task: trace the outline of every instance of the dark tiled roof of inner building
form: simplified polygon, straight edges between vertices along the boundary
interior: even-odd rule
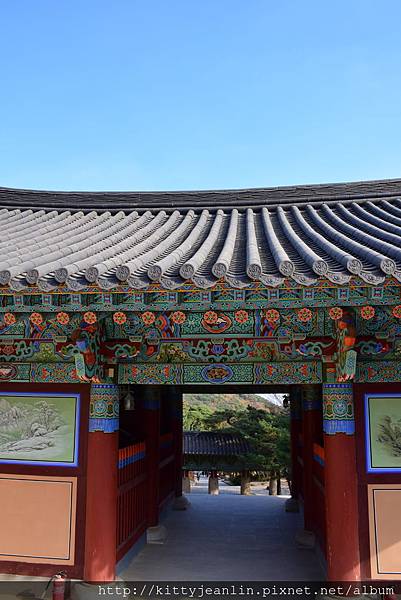
[[[183,443],[184,455],[198,455],[221,456],[242,456],[250,452],[250,448],[248,442],[239,435],[230,433],[210,432],[204,432],[186,431],[183,435]]]
[[[401,282],[401,180],[383,181],[257,189],[188,192],[58,192],[19,190],[0,188],[0,285],[18,291],[36,286],[46,292],[59,288],[78,291],[93,285],[106,291],[121,286],[143,290],[155,283],[166,289],[176,289],[188,282],[199,288],[209,288],[222,281],[233,287],[245,288],[255,282],[274,287],[282,285],[289,279],[301,285],[312,285],[322,279],[344,286],[353,278],[378,286],[391,276]]]

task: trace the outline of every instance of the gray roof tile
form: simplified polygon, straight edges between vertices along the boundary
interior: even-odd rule
[[[354,275],[369,283],[378,285],[391,275],[401,282],[401,180],[277,188],[202,192],[108,193],[52,192],[0,189],[0,216],[2,227],[0,242],[0,285],[19,291],[35,284],[45,291],[55,289],[61,284],[72,290],[79,290],[96,283],[101,289],[109,290],[121,284],[144,290],[155,281],[166,289],[176,289],[188,280],[200,288],[210,288],[220,279],[235,287],[247,287],[255,281],[274,288],[289,278],[303,285],[311,285],[321,278],[344,286]]]
[[[250,448],[249,444],[243,437],[238,434],[222,432],[207,432],[185,431],[183,434],[183,443],[184,455],[199,455],[222,456],[228,456],[232,457],[245,455],[250,452]]]

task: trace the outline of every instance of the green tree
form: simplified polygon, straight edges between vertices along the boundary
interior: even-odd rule
[[[243,464],[252,471],[268,476],[270,480],[278,480],[282,477],[289,478],[290,458],[290,440],[288,411],[284,409],[277,413],[272,413],[249,406],[245,409],[233,410],[225,409],[212,412],[208,415],[204,413],[199,423],[205,430],[217,430],[237,433],[247,440],[250,447],[250,453],[243,457]]]
[[[207,425],[208,419],[212,416],[213,412],[212,409],[205,405],[190,406],[186,403],[184,404],[183,419],[183,427],[185,431],[204,431],[210,429]]]

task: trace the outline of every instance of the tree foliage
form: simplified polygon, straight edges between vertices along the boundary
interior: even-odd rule
[[[188,430],[229,432],[239,434],[248,441],[251,451],[244,459],[244,464],[253,471],[266,474],[270,477],[288,476],[290,464],[290,448],[289,415],[287,409],[282,409],[273,413],[268,411],[250,406],[235,409],[225,408],[214,410],[205,405],[193,407],[186,405],[184,412],[184,429]]]
[[[213,409],[205,405],[199,405],[191,406],[186,403],[184,405],[183,421],[183,425],[184,431],[204,431],[208,430],[208,420],[213,414]]]
[[[280,406],[271,401],[266,397],[259,394],[233,394],[224,393],[224,392],[213,394],[203,392],[201,393],[185,393],[183,401],[193,407],[200,405],[206,406],[214,411],[222,409],[234,409],[247,408],[248,405],[258,408],[273,412],[276,412],[280,410]],[[271,395],[276,397],[278,395]]]

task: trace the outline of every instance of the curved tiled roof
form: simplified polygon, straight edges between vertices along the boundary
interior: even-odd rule
[[[200,455],[223,456],[242,456],[250,452],[250,447],[248,443],[244,438],[237,434],[217,432],[205,432],[185,431],[183,434],[183,449],[184,455]]]
[[[0,285],[19,291],[35,284],[46,292],[64,284],[69,290],[79,290],[95,284],[105,291],[121,285],[143,290],[153,283],[159,283],[164,289],[176,289],[188,280],[200,288],[210,288],[220,279],[235,287],[246,287],[256,280],[267,286],[279,286],[289,278],[302,285],[311,285],[322,278],[339,285],[347,284],[353,276],[378,286],[389,276],[401,280],[401,180],[233,191],[117,193],[45,192],[0,188]]]

